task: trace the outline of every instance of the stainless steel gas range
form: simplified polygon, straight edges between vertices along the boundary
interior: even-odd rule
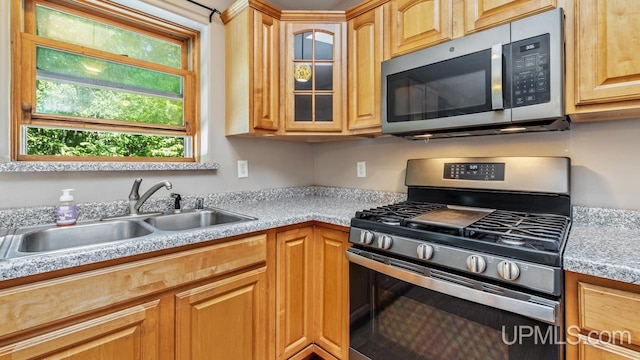
[[[357,212],[351,222],[350,241],[354,246],[346,252],[350,265],[350,359],[448,359],[562,359],[563,355],[562,255],[571,224],[570,179],[570,159],[562,157],[497,157],[493,158],[445,158],[408,160],[406,173],[407,201]]]

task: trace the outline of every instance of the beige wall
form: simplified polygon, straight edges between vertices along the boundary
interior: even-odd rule
[[[640,120],[622,120],[606,122],[573,124],[571,131],[553,133],[523,134],[432,140],[426,143],[422,141],[411,141],[398,138],[385,138],[338,143],[318,144],[315,148],[315,183],[319,185],[340,186],[393,191],[406,191],[404,184],[404,170],[407,159],[414,158],[471,156],[569,156],[572,160],[572,202],[577,205],[634,209],[640,209],[640,124]],[[366,161],[367,178],[356,178],[356,165],[357,161]]]
[[[134,177],[144,177],[142,191],[158,180],[168,179],[174,183],[174,191],[189,194],[246,190],[308,185],[312,184],[394,191],[407,191],[403,184],[405,161],[410,158],[433,157],[520,155],[544,155],[567,156],[572,157],[572,192],[574,204],[580,205],[640,209],[640,162],[637,158],[640,153],[640,120],[574,124],[571,131],[559,133],[527,134],[434,140],[427,143],[388,137],[379,139],[337,142],[321,144],[305,144],[249,139],[229,139],[224,136],[224,57],[219,46],[213,46],[207,59],[209,71],[206,84],[209,88],[210,121],[206,129],[208,143],[207,147],[209,159],[220,163],[221,169],[215,172],[112,172],[90,173],[0,173],[0,208],[55,204],[62,188],[76,188],[76,199],[81,202],[126,199]],[[7,58],[9,45],[8,28],[8,1],[0,1],[0,161],[5,160],[8,153],[8,120],[9,78]],[[214,23],[208,26],[206,32],[210,44],[224,44],[223,26],[215,16]],[[236,162],[239,158],[249,160],[249,178],[237,179]],[[356,178],[356,161],[367,161],[367,179]],[[208,5],[224,9],[232,0],[221,0]],[[157,196],[167,196],[163,189]],[[151,4],[157,0],[144,0]]]

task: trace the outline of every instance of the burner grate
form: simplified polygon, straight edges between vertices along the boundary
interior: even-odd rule
[[[356,218],[371,220],[387,224],[392,223],[392,222],[398,225],[403,222],[404,219],[410,218],[441,208],[445,207],[445,205],[419,202],[406,201],[398,203],[361,211],[356,213]]]
[[[501,210],[496,210],[486,216],[463,229],[452,229],[440,226],[424,224],[407,220],[438,209],[446,208],[446,205],[440,204],[410,201],[398,203],[356,212],[356,218],[371,221],[390,226],[400,226],[418,232],[433,232],[464,237],[484,242],[510,246],[514,248],[531,249],[549,252],[558,252],[568,231],[570,223],[569,217],[558,215]]]
[[[550,251],[558,251],[569,225],[569,220],[567,217],[556,215],[503,211],[498,210],[473,224],[465,229],[466,236],[477,239],[492,241],[499,243],[517,246],[524,246],[536,249]]]

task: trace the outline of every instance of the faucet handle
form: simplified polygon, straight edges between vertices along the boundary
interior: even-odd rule
[[[196,200],[195,204],[195,208],[196,210],[200,210],[204,209],[204,199],[201,197],[197,197]]]
[[[131,191],[129,195],[129,200],[138,200],[140,199],[139,190],[140,185],[142,181],[142,178],[138,178],[134,180]]]
[[[171,193],[170,196],[172,198],[175,200],[174,208],[174,212],[180,212],[181,208],[181,204],[182,198],[180,194],[176,193]]]

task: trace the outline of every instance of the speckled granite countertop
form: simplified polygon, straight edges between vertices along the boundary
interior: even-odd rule
[[[217,207],[257,218],[257,220],[197,230],[171,233],[165,232],[151,238],[136,239],[60,252],[4,260],[0,258],[0,281],[23,277],[88,264],[166,249],[314,220],[348,227],[355,211],[406,200],[406,194],[352,189],[311,186],[305,187],[204,195],[206,207]],[[563,266],[566,270],[640,285],[640,211],[578,207],[573,208],[573,224],[565,250]],[[16,209],[0,209],[0,236],[6,227],[16,227],[53,222],[54,207]],[[126,210],[126,201],[118,201],[106,204],[79,204],[79,213],[86,219],[98,218],[107,214],[116,214]],[[151,201],[151,210],[166,208],[168,204],[166,199]],[[186,196],[185,207],[192,207],[196,196]]]
[[[573,210],[573,224],[563,258],[563,266],[565,270],[640,285],[640,211],[580,207],[576,206]]]
[[[59,252],[0,260],[0,281],[18,278],[103,261],[217,239],[314,220],[337,225],[348,226],[356,211],[404,200],[405,194],[394,193],[370,192],[353,189],[343,189],[316,187],[291,189],[292,196],[285,196],[281,193],[248,192],[231,194],[233,201],[228,198],[219,205],[206,201],[206,207],[216,206],[222,209],[239,213],[257,218],[257,220],[189,231],[171,233],[165,232],[149,238],[139,238],[102,245],[98,245]]]

